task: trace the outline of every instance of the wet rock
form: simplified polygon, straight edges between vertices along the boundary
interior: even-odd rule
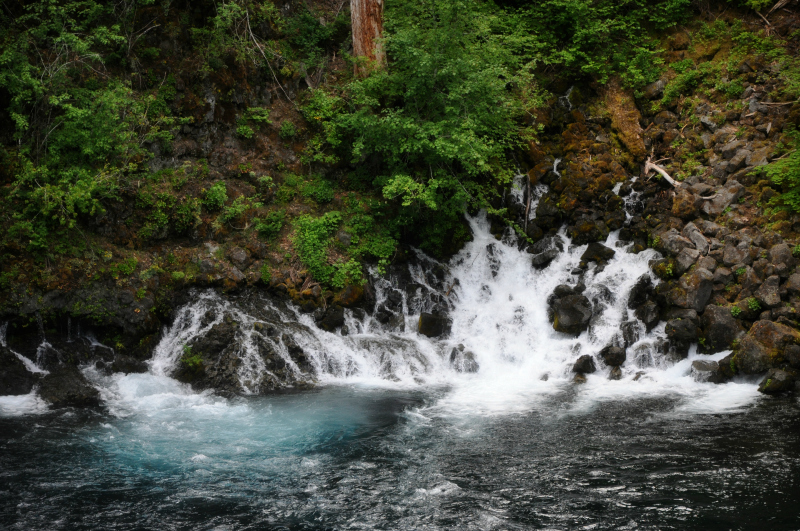
[[[419,333],[428,337],[439,337],[447,334],[450,332],[451,322],[446,316],[435,315],[430,313],[422,312],[419,319],[418,326],[418,331]]]
[[[588,298],[582,295],[576,294],[556,299],[553,303],[553,326],[556,331],[574,335],[578,335],[587,329],[591,320],[592,314],[592,307]]]
[[[451,350],[450,357],[450,364],[456,371],[467,373],[476,373],[479,369],[479,365],[475,358],[475,354],[473,352],[466,350],[463,345],[459,345]]]
[[[669,339],[674,342],[687,345],[697,340],[697,327],[695,323],[690,320],[676,320],[678,319],[668,321],[665,326],[665,331]]]
[[[634,314],[645,326],[647,331],[650,331],[660,322],[658,305],[654,301],[650,300],[641,305],[635,310]]]
[[[721,375],[719,371],[719,366],[717,362],[709,360],[696,360],[692,362],[691,368],[691,372],[694,379],[701,382],[718,383],[722,383],[725,377]]]
[[[619,366],[615,366],[611,368],[608,379],[611,380],[620,380],[622,377],[622,371],[620,367]]]
[[[531,259],[532,266],[536,269],[542,269],[546,267],[558,256],[560,252],[556,249],[551,249],[535,255]]]
[[[576,373],[573,379],[573,383],[580,384],[585,384],[587,380],[584,374],[580,373]]]
[[[780,285],[780,277],[774,275],[767,278],[758,288],[754,293],[755,297],[762,306],[768,308],[776,308],[781,304],[781,300],[779,291]]]
[[[639,340],[640,325],[635,321],[627,321],[621,324],[621,329],[624,343],[626,347],[629,347],[635,343]]]
[[[722,258],[724,266],[750,265],[752,261],[749,255],[749,246],[745,243],[734,246],[732,243],[727,243],[724,249]]]
[[[586,250],[581,257],[581,262],[585,263],[594,262],[598,263],[598,264],[606,262],[615,256],[615,251],[612,249],[598,242],[594,242],[589,244]]]
[[[360,286],[349,285],[344,288],[335,296],[334,301],[343,307],[347,308],[356,306],[361,303],[364,297],[364,288]]]
[[[628,307],[632,309],[640,306],[653,296],[654,289],[651,277],[646,274],[641,276],[631,290],[629,296],[628,303]]]
[[[596,372],[596,366],[593,357],[589,355],[583,355],[578,358],[573,366],[572,371],[579,374],[588,374]]]
[[[39,396],[54,408],[71,407],[91,407],[100,405],[100,398],[98,390],[91,386],[76,366],[66,365],[41,378],[39,386]]]
[[[672,304],[681,308],[692,309],[699,313],[703,311],[708,303],[713,289],[713,276],[709,271],[702,268],[698,268],[693,271],[684,275],[680,278],[678,288],[672,290],[667,297]]]
[[[29,393],[32,389],[37,380],[36,375],[27,370],[25,365],[12,351],[7,348],[0,346],[0,395],[21,395]]]
[[[739,149],[736,153],[728,162],[728,165],[726,169],[728,173],[735,173],[744,167],[747,157],[752,153],[748,150],[744,149]]]
[[[701,318],[702,337],[705,339],[704,349],[708,352],[717,352],[730,348],[732,343],[743,336],[745,332],[740,323],[733,317],[729,308],[712,305],[706,307]]]
[[[331,332],[345,324],[344,315],[344,310],[339,304],[328,308],[323,317],[319,323],[320,328],[330,332]]]
[[[281,339],[288,352],[289,356],[293,359],[300,369],[304,371],[310,371],[312,368],[311,360],[303,349],[298,343],[293,335],[288,333],[283,333]]]
[[[773,368],[769,370],[766,376],[761,382],[759,386],[758,391],[764,394],[773,395],[793,391],[795,386],[795,378],[787,372],[780,369]]]
[[[608,365],[614,367],[621,366],[626,360],[626,352],[624,349],[614,345],[608,345],[602,349],[599,353],[600,358]]]
[[[117,355],[114,360],[111,366],[111,371],[127,374],[134,373],[144,373],[148,371],[148,367],[145,362],[129,356],[121,355]]]
[[[734,278],[732,272],[729,268],[723,267],[719,267],[714,271],[713,276],[713,280],[714,284],[721,284],[726,285],[732,282]]]

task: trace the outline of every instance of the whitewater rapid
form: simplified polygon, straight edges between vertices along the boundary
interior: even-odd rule
[[[521,249],[515,236],[509,232],[501,242],[491,234],[485,213],[469,219],[474,238],[444,267],[421,253],[409,270],[413,289],[402,289],[402,320],[389,331],[372,316],[347,309],[344,316],[349,333],[327,332],[315,326],[312,316],[262,299],[263,310],[256,315],[211,291],[197,293],[196,299],[175,313],[177,317],[156,346],[148,374],[106,376],[89,367],[84,372],[99,389],[111,412],[125,416],[140,409],[222,407],[229,402],[208,392],[198,393],[171,378],[187,343],[228,316],[239,322],[242,335],[239,376],[244,392],[259,393],[258,384],[266,369],[254,343],[258,333],[252,325],[266,316],[289,326],[314,368],[317,385],[393,389],[434,388],[445,391],[428,410],[431,415],[492,415],[530,411],[557,394],[570,392],[570,410],[589,410],[602,401],[661,396],[680,397],[678,410],[699,413],[737,411],[759,399],[754,381],[736,381],[721,385],[698,382],[691,376],[691,362],[696,359],[720,359],[728,353],[702,357],[693,348],[688,358],[676,363],[659,354],[657,343],[664,338],[663,323],[648,334],[637,320],[638,340],[629,346],[620,381],[608,380],[609,369],[598,360],[598,372],[587,375],[586,384],[574,385],[571,367],[581,354],[596,355],[605,345],[621,342],[621,324],[635,319],[627,304],[629,292],[641,275],[652,275],[647,262],[659,256],[653,249],[635,254],[612,232],[605,243],[617,253],[602,269],[592,262],[583,274],[578,267],[586,245],[573,245],[563,232],[558,234],[565,250],[542,271],[531,267],[531,255]],[[547,298],[559,284],[575,285],[580,280],[586,287],[584,294],[596,305],[589,329],[576,338],[554,331],[547,315]],[[437,301],[450,307],[451,333],[444,339],[430,339],[416,332],[420,312],[429,311]],[[46,407],[34,394],[0,398],[0,407],[6,416],[45,412]],[[459,372],[449,359],[455,348],[473,353],[480,369],[475,373]],[[391,276],[373,281],[379,307],[398,286]],[[300,372],[280,339],[276,348],[292,369]],[[445,273],[437,278],[430,271],[437,268]]]

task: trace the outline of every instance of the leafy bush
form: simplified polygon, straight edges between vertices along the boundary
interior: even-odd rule
[[[284,140],[289,140],[295,137],[297,131],[294,123],[288,120],[282,122],[279,132],[279,137]]]
[[[312,175],[309,179],[300,186],[300,191],[303,196],[314,200],[317,202],[322,204],[331,202],[334,198],[334,189],[331,183],[320,176]]]
[[[203,201],[203,205],[210,211],[215,211],[220,210],[228,198],[227,195],[227,190],[224,182],[218,182],[206,191]]]
[[[339,288],[351,283],[362,281],[361,265],[354,259],[332,263],[328,257],[328,249],[331,243],[331,237],[340,225],[342,221],[342,214],[337,211],[329,212],[318,218],[313,218],[307,215],[297,218],[293,240],[294,247],[300,258],[317,281]]]
[[[204,363],[202,358],[199,354],[193,353],[191,347],[185,344],[182,349],[183,351],[180,362],[184,367],[190,371],[195,372],[202,370],[204,367]]]
[[[760,310],[761,306],[757,299],[753,298],[755,297],[751,297],[747,299],[747,303],[748,307],[751,312],[756,312]]]
[[[735,306],[731,308],[731,314],[734,318],[738,318],[742,312],[741,308]]]
[[[790,145],[790,150],[784,157],[774,161],[760,169],[782,192],[770,200],[770,205],[774,208],[796,212],[800,212],[800,132],[792,131],[788,134]]]
[[[263,237],[267,239],[272,239],[277,236],[281,229],[283,228],[285,220],[285,212],[281,210],[269,212],[264,218],[258,218],[254,219],[254,226],[257,232]]]

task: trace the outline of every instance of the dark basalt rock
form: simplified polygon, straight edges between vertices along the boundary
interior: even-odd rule
[[[132,373],[143,373],[147,372],[148,368],[145,362],[129,356],[117,355],[114,361],[111,365],[111,372],[119,372],[127,374]]]
[[[54,408],[71,407],[91,407],[100,405],[99,392],[88,383],[76,366],[66,365],[41,378],[38,390],[40,397],[46,401]]]
[[[701,336],[706,339],[703,346],[706,352],[713,353],[730,348],[733,341],[740,338],[745,333],[739,322],[733,317],[729,308],[712,305],[707,306],[701,318]]]
[[[0,395],[19,395],[28,394],[32,389],[37,380],[36,375],[27,370],[24,363],[9,349],[4,347],[0,347]]]
[[[551,249],[535,255],[531,259],[532,266],[537,269],[543,269],[549,265],[561,252],[556,249]]]
[[[622,372],[620,367],[618,366],[613,366],[609,374],[609,380],[620,380],[622,377]]]
[[[593,312],[591,302],[584,295],[575,294],[555,299],[552,306],[553,314],[553,326],[556,331],[574,335],[578,335],[587,329],[591,320]]]
[[[330,332],[344,325],[344,309],[340,306],[336,305],[328,308],[324,315],[319,323],[320,328]]]
[[[720,374],[718,362],[707,360],[696,360],[692,362],[691,369],[693,377],[698,381],[702,382],[717,383],[722,383],[725,379],[723,375]]]
[[[421,312],[418,324],[418,331],[419,333],[428,337],[439,337],[449,333],[451,324],[450,319],[445,316],[430,314],[432,313]]]
[[[634,313],[635,316],[644,323],[648,332],[651,330],[660,322],[658,305],[653,301],[647,301],[636,309]]]
[[[761,382],[759,386],[758,391],[765,394],[773,395],[793,391],[795,386],[795,378],[787,372],[780,369],[773,368],[769,370],[766,376]]]
[[[573,366],[572,371],[579,374],[585,374],[594,373],[596,370],[596,366],[593,357],[589,355],[583,355],[578,358]]]
[[[640,306],[653,296],[654,289],[651,277],[648,275],[642,275],[631,290],[628,302],[628,307],[632,309],[636,308]]]
[[[586,250],[581,257],[581,262],[588,263],[593,261],[599,264],[607,261],[614,257],[616,251],[598,242],[594,242],[589,244]]]
[[[599,355],[607,365],[614,367],[621,366],[626,360],[626,352],[623,348],[613,345],[608,345],[599,352]]]

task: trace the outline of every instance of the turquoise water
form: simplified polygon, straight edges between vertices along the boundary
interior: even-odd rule
[[[705,415],[683,412],[681,397],[599,402],[586,409],[572,387],[565,387],[527,411],[507,414],[455,414],[440,406],[450,391],[446,388],[404,389],[344,386],[281,396],[227,400],[192,392],[168,378],[149,375],[117,377],[105,412],[66,411],[0,419],[0,522],[9,529],[691,529],[796,529],[800,523],[800,431],[796,429],[797,403],[792,400],[762,400],[737,412]]]

